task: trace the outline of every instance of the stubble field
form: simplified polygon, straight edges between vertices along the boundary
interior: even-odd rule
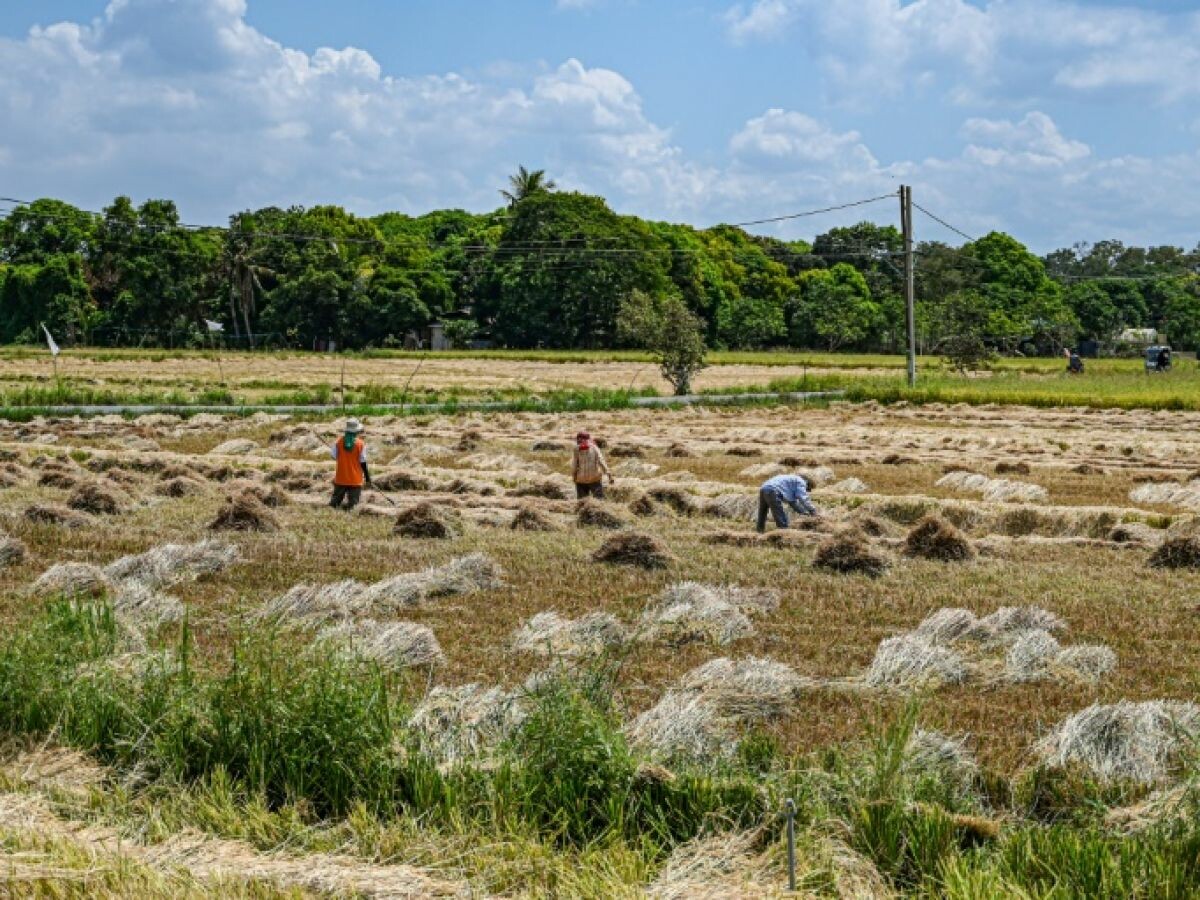
[[[831,406],[366,419],[373,475],[390,497],[370,492],[352,515],[325,507],[337,422],[271,416],[60,420],[0,424],[4,532],[22,548],[0,572],[0,620],[10,636],[30,627],[60,592],[107,593],[122,627],[138,637],[116,655],[133,660],[175,647],[185,620],[195,677],[219,677],[238,662],[246,637],[269,629],[286,652],[374,654],[407,710],[475,684],[520,707],[548,681],[590,678],[603,669],[613,727],[639,764],[678,773],[734,766],[761,751],[764,784],[827,753],[854,753],[911,715],[976,761],[987,789],[965,811],[1002,821],[1031,815],[994,784],[1020,785],[1048,762],[1037,746],[1064,720],[1095,703],[1195,699],[1197,570],[1149,567],[1152,554],[1193,534],[1198,414],[1139,411],[835,403]],[[524,837],[553,844],[556,864],[526,862],[497,877],[494,855],[452,855],[443,820],[443,843],[421,847],[411,833],[398,855],[460,891],[583,894],[679,888],[672,896],[701,896],[671,869],[671,840],[641,854],[571,837],[569,854],[554,827]],[[950,892],[949,864],[892,866],[872,842],[857,838],[852,817],[840,863],[813,849],[814,893]],[[751,518],[758,483],[781,470],[807,473],[823,516],[766,539],[755,538]],[[166,545],[210,540],[224,541],[221,560],[134,593],[116,560]],[[601,438],[617,478],[604,505],[579,512],[567,480],[571,436],[582,426]],[[738,849],[725,896],[779,885],[778,832],[758,826],[754,850]],[[461,711],[445,712],[424,748],[444,766],[509,746],[517,725],[470,731],[470,752],[428,749],[462,723]],[[709,698],[700,667],[719,659],[774,667],[738,687],[736,713]],[[647,535],[664,557],[652,568],[595,561],[600,546],[630,534]],[[964,610],[952,636],[891,645],[904,659],[889,662],[886,646],[940,610]],[[190,806],[181,823],[269,848],[283,827],[274,819],[258,836],[204,822]],[[923,556],[909,533],[929,515],[952,537]],[[109,792],[138,754],[105,746]],[[355,833],[356,866],[396,862]],[[42,789],[9,766],[10,794],[27,798]],[[308,891],[314,885],[270,873],[249,882]],[[59,571],[60,581],[30,589],[48,569],[64,562],[100,567]],[[191,871],[205,891],[238,867]],[[681,836],[724,834],[726,811]],[[346,813],[324,794],[311,827]],[[0,827],[20,846],[21,821],[0,806]],[[395,576],[423,572],[425,580],[397,600]],[[832,571],[813,562],[836,557],[874,573]],[[559,869],[582,866],[596,881],[570,883]],[[246,530],[213,530],[213,522],[239,513]],[[163,866],[139,858],[151,894]],[[26,735],[78,744],[51,726]],[[397,513],[415,535],[448,531],[443,538],[396,534]],[[231,496],[266,499],[229,513]],[[108,811],[124,824],[147,812]],[[9,761],[27,759],[29,746],[18,742]],[[304,791],[266,805],[303,803]],[[658,720],[675,715],[683,738]],[[991,630],[987,639],[962,636],[975,627]],[[450,575],[465,557],[470,575]]]

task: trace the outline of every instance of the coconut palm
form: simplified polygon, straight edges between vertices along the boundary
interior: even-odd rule
[[[556,182],[547,178],[544,170],[529,171],[523,166],[519,166],[517,173],[509,177],[510,189],[500,191],[501,195],[508,201],[510,207],[514,206],[522,200],[531,195],[553,191],[556,187]]]
[[[256,296],[264,290],[260,278],[273,275],[274,271],[255,262],[252,244],[240,241],[231,241],[226,245],[223,266],[229,286],[230,307],[235,333],[239,330],[238,316],[240,312],[248,340],[253,348],[253,333],[251,325],[251,317],[256,311]]]

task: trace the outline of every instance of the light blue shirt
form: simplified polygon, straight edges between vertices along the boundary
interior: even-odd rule
[[[783,474],[771,478],[762,485],[760,490],[770,490],[777,494],[782,501],[790,505],[798,511],[809,515],[814,511],[814,507],[810,500],[806,482],[801,476],[790,474]]]

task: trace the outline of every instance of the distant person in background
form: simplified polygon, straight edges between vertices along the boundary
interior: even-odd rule
[[[806,516],[818,516],[819,512],[809,497],[809,484],[803,476],[792,474],[784,474],[773,477],[761,485],[759,492],[759,502],[757,518],[757,529],[759,533],[764,533],[768,512],[772,515],[776,526],[781,529],[788,529],[789,519],[785,506],[790,506],[796,513]]]
[[[604,495],[603,481],[606,476],[611,485],[614,479],[601,452],[589,433],[581,430],[576,436],[576,445],[573,452],[573,480],[575,484],[577,498],[581,499],[592,496],[603,499]]]
[[[1070,351],[1068,355],[1068,365],[1067,369],[1070,374],[1078,375],[1084,373],[1084,364],[1082,359],[1076,351]]]
[[[1159,350],[1156,362],[1157,369],[1161,372],[1169,370],[1171,366],[1171,352],[1169,347],[1164,346]]]
[[[343,436],[331,447],[331,454],[336,464],[333,492],[329,506],[336,509],[344,504],[347,510],[353,510],[360,502],[363,486],[371,484],[367,459],[365,443],[361,435],[364,429],[362,425],[357,419],[351,418],[346,421]]]

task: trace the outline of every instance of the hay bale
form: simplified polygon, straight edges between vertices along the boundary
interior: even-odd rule
[[[30,588],[31,595],[38,597],[62,596],[94,598],[106,596],[115,586],[99,566],[83,563],[61,563],[53,566],[41,575]]]
[[[512,734],[524,719],[525,711],[517,694],[506,692],[498,688],[484,688],[477,684],[468,684],[457,687],[434,687],[414,710],[407,727],[416,735],[422,751],[445,766],[452,766],[466,760],[479,757],[489,748],[498,746]]]
[[[1093,683],[1099,682],[1103,677],[1116,668],[1118,661],[1116,653],[1109,647],[1102,645],[1077,645],[1063,648],[1054,661],[1054,667],[1064,670],[1085,681]]]
[[[1071,468],[1072,473],[1083,475],[1093,475],[1104,474],[1104,470],[1094,465],[1087,463],[1081,463]]]
[[[558,525],[546,513],[531,505],[525,504],[518,510],[510,525],[511,530],[542,532],[559,531]]]
[[[565,442],[561,442],[548,440],[540,440],[533,442],[530,448],[530,452],[537,453],[566,453],[571,450],[571,446]]]
[[[748,657],[737,661],[724,658],[714,659],[686,673],[678,683],[678,689],[699,694],[723,718],[741,723],[770,721],[782,715],[801,692],[813,685],[811,681],[799,675],[787,665],[765,658]]]
[[[224,504],[208,527],[211,531],[246,531],[269,532],[279,531],[280,526],[278,520],[270,509],[264,505],[255,494],[245,491],[228,495]]]
[[[850,529],[844,529],[822,542],[818,548],[813,561],[814,567],[844,574],[862,574],[872,578],[881,576],[890,566],[889,560],[880,553],[874,550],[860,532]]]
[[[450,539],[460,537],[464,531],[462,516],[457,510],[428,502],[424,502],[401,512],[397,515],[393,528],[393,534],[404,537],[420,539]]]
[[[472,553],[452,560],[443,566],[436,566],[414,573],[404,573],[375,583],[365,588],[355,601],[360,613],[386,612],[412,608],[426,601],[491,589],[502,585],[502,570],[492,559],[483,553]]]
[[[717,586],[691,582],[680,582],[668,586],[642,614],[641,620],[647,638],[675,645],[702,640],[722,646],[755,633],[749,615],[778,607],[779,597],[776,592],[764,589],[746,589],[735,586]]]
[[[745,458],[758,457],[763,455],[762,448],[744,445],[736,445],[731,447],[726,448],[725,453],[730,456]]]
[[[942,608],[927,616],[912,632],[913,636],[935,644],[944,645],[966,640],[977,641],[988,641],[994,637],[994,631],[989,627],[982,624],[975,614],[968,610],[960,608]]]
[[[251,454],[259,449],[259,445],[254,441],[247,439],[231,439],[220,444],[209,451],[209,455],[243,456]]]
[[[92,523],[91,517],[85,515],[58,504],[45,503],[32,505],[26,508],[23,514],[24,518],[32,523],[54,525],[71,528],[79,528],[86,527]]]
[[[753,521],[757,515],[758,505],[758,498],[750,494],[742,493],[725,493],[711,500],[704,508],[705,513],[717,518],[746,521]]]
[[[614,458],[642,458],[645,454],[644,448],[636,445],[616,445],[609,450],[609,455]]]
[[[275,484],[265,485],[243,480],[238,480],[230,484],[228,488],[231,492],[248,494],[253,496],[263,505],[273,509],[288,505],[290,501],[286,494]]]
[[[1037,745],[1036,749],[1047,764],[1057,767],[1081,766],[1093,776],[1103,781],[1130,781],[1150,785],[1163,783],[1182,773],[1200,735],[1200,708],[1192,703],[1176,701],[1153,701],[1139,702],[1122,701],[1109,705],[1095,704],[1069,717]]]
[[[956,651],[914,635],[900,635],[881,641],[865,676],[866,683],[872,687],[910,690],[965,682],[968,676],[965,660]]]
[[[882,458],[880,462],[884,465],[892,465],[894,466],[915,464],[915,460],[897,453],[889,453]]]
[[[113,612],[121,619],[141,624],[147,624],[156,627],[166,624],[181,622],[186,614],[186,608],[180,600],[160,592],[153,587],[134,581],[119,583],[112,597]]]
[[[572,659],[599,657],[626,644],[629,639],[628,631],[622,623],[610,614],[601,612],[589,613],[576,620],[565,619],[552,610],[534,615],[513,634],[512,645],[516,650],[548,656]]]
[[[1041,680],[1049,676],[1051,663],[1058,657],[1062,649],[1056,638],[1047,631],[1040,629],[1035,629],[1021,633],[1008,649],[1005,660],[1005,674],[1008,680],[1019,683],[1025,683]]]
[[[114,581],[139,583],[153,589],[161,589],[216,574],[235,564],[239,558],[237,546],[213,539],[188,544],[165,544],[154,547],[144,553],[122,557],[105,567],[105,574]]]
[[[666,692],[654,706],[637,716],[625,731],[632,745],[653,758],[668,761],[680,761],[692,764],[710,764],[731,758],[737,746],[736,737],[727,723],[722,722],[712,704],[696,692],[672,690]]]
[[[688,446],[678,442],[673,443],[665,450],[664,455],[669,458],[694,458],[696,455]]]
[[[887,522],[868,513],[859,511],[850,518],[850,523],[866,536],[873,538],[886,537],[891,535],[892,529]]]
[[[995,464],[993,471],[997,474],[1014,474],[1027,475],[1031,474],[1031,468],[1028,463],[1021,461],[1012,462],[1008,461],[1000,461]]]
[[[179,498],[196,494],[204,489],[203,483],[193,478],[187,477],[176,477],[160,484],[156,489],[156,493],[162,496],[173,498]]]
[[[22,563],[27,557],[28,553],[26,545],[20,539],[8,536],[0,536],[0,568],[4,568]]]
[[[936,516],[926,516],[909,533],[905,539],[903,550],[904,556],[931,560],[960,562],[974,559],[975,552],[969,540],[956,528],[948,522]]]
[[[578,502],[576,508],[576,520],[578,525],[582,527],[591,527],[614,530],[625,527],[628,523],[623,519],[609,510],[603,503],[589,497]]]
[[[67,506],[79,511],[97,515],[119,515],[125,510],[125,502],[117,492],[110,487],[98,482],[88,482],[82,484],[72,492],[67,501]]]
[[[652,499],[669,507],[678,515],[690,516],[699,511],[699,506],[694,496],[689,492],[673,486],[657,485],[647,492]]]
[[[620,462],[613,467],[614,474],[631,478],[648,478],[658,473],[661,467],[645,461],[633,459]]]
[[[406,470],[396,470],[373,478],[373,483],[380,489],[386,492],[399,491],[420,491],[425,492],[432,491],[435,486],[434,481],[426,476]]]
[[[168,481],[179,478],[196,478],[198,474],[196,470],[189,466],[178,464],[168,464],[158,471],[157,476],[160,481]]]
[[[509,491],[507,495],[515,497],[526,497],[559,500],[568,500],[574,496],[571,484],[566,480],[548,479],[521,485]]]
[[[317,634],[316,643],[330,646],[377,663],[386,670],[396,672],[414,668],[432,668],[444,664],[445,656],[432,630],[428,626],[407,622],[382,623],[367,619],[354,622],[344,622],[325,627]]]
[[[482,432],[476,428],[469,428],[462,433],[455,447],[456,450],[461,453],[472,452],[478,449],[483,442],[484,436]]]
[[[757,480],[766,480],[782,474],[786,474],[790,471],[785,467],[776,463],[768,462],[748,466],[739,471],[738,477]]]
[[[839,493],[854,494],[865,493],[869,491],[869,487],[865,482],[858,478],[854,477],[849,477],[829,486],[828,491]]]
[[[55,468],[43,472],[38,481],[38,485],[42,487],[48,487],[65,490],[73,490],[80,485],[81,479],[76,475],[64,469]]]
[[[1200,569],[1200,538],[1190,535],[1181,535],[1174,537],[1169,537],[1155,549],[1148,559],[1148,565],[1153,568],[1178,569]]]
[[[666,546],[655,537],[637,532],[623,532],[607,539],[592,555],[593,561],[606,563],[639,567],[645,569],[659,569],[667,567],[675,558]]]
[[[1002,607],[979,620],[982,627],[989,630],[998,639],[1006,643],[1015,640],[1023,633],[1040,630],[1048,632],[1065,631],[1066,624],[1055,614],[1035,606],[1021,606],[1019,607]]]
[[[652,498],[645,494],[641,494],[635,499],[629,503],[628,507],[635,516],[642,517],[652,517],[659,514],[661,508]]]

